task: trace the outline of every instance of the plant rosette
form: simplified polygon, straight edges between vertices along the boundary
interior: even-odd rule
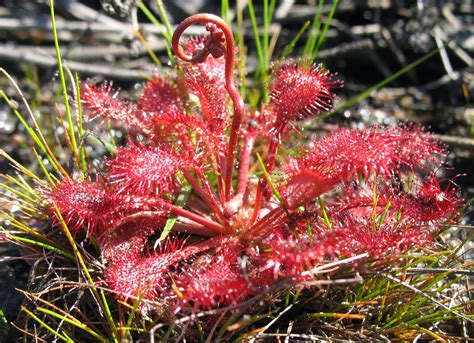
[[[164,302],[177,312],[189,309],[209,309],[241,303],[250,297],[282,285],[289,287],[319,279],[316,271],[329,263],[344,263],[345,259],[356,261],[347,268],[377,268],[413,248],[430,245],[433,233],[454,219],[462,203],[452,182],[443,188],[435,175],[446,150],[420,127],[407,125],[393,128],[371,127],[364,130],[340,129],[295,150],[294,133],[299,122],[329,111],[334,107],[334,90],[342,86],[342,81],[321,65],[285,61],[275,64],[268,86],[270,97],[255,110],[246,106],[235,82],[235,47],[231,30],[223,20],[211,14],[197,14],[186,19],[177,27],[171,42],[178,59],[175,78],[154,75],[145,85],[141,96],[135,101],[120,99],[110,84],[97,85],[83,83],[81,95],[83,106],[91,119],[110,119],[124,126],[128,132],[127,146],[117,149],[115,155],[103,162],[101,174],[79,179],[64,177],[54,186],[44,192],[46,204],[55,223],[64,219],[73,232],[86,230],[89,238],[97,242],[105,264],[104,276],[107,286],[122,300],[141,299]],[[204,37],[194,37],[181,41],[182,33],[193,24],[205,24],[208,34]],[[292,155],[285,154],[291,147]]]

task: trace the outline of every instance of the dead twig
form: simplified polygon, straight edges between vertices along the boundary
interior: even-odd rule
[[[99,60],[112,57],[120,57],[133,55],[133,57],[143,56],[147,54],[146,49],[142,46],[133,49],[133,53],[131,48],[124,45],[118,45],[113,44],[105,46],[79,46],[63,47],[61,50],[61,55],[66,59],[83,61],[88,60]],[[47,56],[55,56],[55,49],[51,47],[42,46],[44,47],[21,45],[20,46],[4,45],[0,44],[1,52],[9,49],[13,50],[20,55],[25,54],[32,53],[36,55],[41,54]],[[165,48],[165,43],[161,41],[157,41],[148,45],[152,51],[163,51]]]
[[[451,146],[465,149],[474,150],[474,139],[465,137],[452,136],[444,135],[438,135],[434,134],[433,138]]]
[[[130,80],[128,81],[144,80],[148,79],[152,68],[147,69],[133,70],[117,66],[86,63],[64,60],[64,65],[72,71],[87,75],[99,75],[107,78],[111,78],[119,80]],[[4,45],[0,47],[0,59],[18,63],[24,62],[31,63],[40,67],[54,68],[58,65],[55,57],[44,55],[40,55],[31,51],[25,51],[19,54],[16,50]]]
[[[375,47],[373,40],[368,38],[363,39],[348,43],[341,43],[336,47],[332,48],[324,49],[318,52],[318,58],[325,59],[336,56],[343,56],[352,53],[356,51],[361,51],[369,49],[374,49]]]
[[[76,33],[90,32],[94,34],[100,35],[100,39],[104,41],[104,34],[117,34],[117,39],[125,36],[134,36],[134,32],[133,28],[130,24],[118,22],[120,24],[115,24],[96,22],[72,21],[67,21],[61,18],[56,19],[59,34],[61,38],[70,40],[74,38]],[[38,15],[37,17],[28,17],[16,18],[10,17],[4,18],[0,18],[0,31],[20,32],[30,32],[34,30],[50,34],[52,31],[51,23]],[[140,24],[140,28],[146,32],[159,36],[161,32],[159,28],[153,24]],[[200,35],[205,34],[205,28],[201,26],[192,26],[186,31],[185,35]]]
[[[406,269],[398,268],[394,268],[391,270],[396,271],[401,271],[405,272],[409,274],[439,274],[449,272],[447,273],[454,274],[459,274],[463,275],[472,276],[474,275],[474,270],[455,269],[445,268],[410,268]]]

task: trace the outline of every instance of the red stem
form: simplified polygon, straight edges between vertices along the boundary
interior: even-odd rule
[[[222,207],[218,202],[216,198],[217,196],[213,191],[204,173],[203,172],[198,170],[197,173],[198,176],[200,181],[203,186],[204,191],[208,194],[212,202],[214,211],[216,215],[220,218],[224,226],[227,227],[225,216],[223,212]]]
[[[214,231],[218,234],[225,234],[227,230],[220,224],[216,222],[189,211],[170,203],[166,202],[160,202],[159,205],[164,209],[168,210],[173,213],[177,215],[182,216],[202,225]]]
[[[173,227],[173,231],[179,232],[196,235],[203,237],[213,237],[217,236],[221,237],[223,235],[216,235],[216,232],[196,223],[188,221],[184,222],[182,218],[181,217],[180,221],[176,221],[176,222]]]
[[[219,246],[232,240],[233,238],[218,236],[216,236],[193,244],[186,247],[182,249],[185,253],[190,255],[200,253],[200,252],[215,248]]]
[[[243,233],[242,237],[249,239],[255,238],[260,234],[259,231],[263,229],[268,225],[275,221],[280,217],[286,213],[284,209],[281,207],[276,207],[268,213],[256,223]]]
[[[266,159],[266,167],[265,165],[266,170],[269,174],[271,173],[275,163],[276,152],[279,144],[280,143],[280,139],[276,136],[270,141],[268,153]]]
[[[197,14],[187,18],[179,24],[174,33],[172,39],[172,47],[177,56],[184,61],[194,63],[202,61],[205,56],[211,52],[203,51],[192,56],[187,55],[179,44],[179,40],[184,31],[190,26],[194,24],[201,23],[205,24],[210,23],[214,24],[224,33],[226,45],[225,58],[225,71],[226,89],[234,105],[234,114],[231,126],[227,158],[227,163],[225,175],[225,200],[228,201],[232,193],[232,176],[234,167],[235,153],[238,137],[238,133],[244,112],[245,105],[243,100],[235,85],[233,77],[233,73],[235,52],[233,35],[231,30],[223,19],[211,14]]]
[[[222,176],[225,175],[226,167],[226,163],[225,156],[219,156],[218,159],[219,170],[220,174],[218,180],[218,195],[221,202],[221,203],[225,203],[226,202],[225,195],[225,187],[224,180]]]
[[[255,199],[252,216],[249,224],[253,224],[256,220],[258,216],[260,210],[263,197],[263,178],[260,178],[258,182],[256,192]]]
[[[206,237],[212,237],[217,235],[215,230],[212,230],[207,227],[201,226],[192,226],[188,224],[184,227],[177,222],[173,227],[173,230],[187,233],[194,234]],[[156,218],[158,222],[158,220],[163,218],[164,213],[160,211],[142,211],[130,215],[123,218],[120,221],[116,226],[117,227],[124,225],[126,223],[139,219],[146,219],[144,218],[152,219]]]
[[[261,176],[257,185],[256,195],[252,217],[250,223],[254,223],[257,218],[259,210],[260,210],[262,205],[262,201],[264,200],[264,187],[267,187],[264,176]],[[268,153],[266,159],[266,163],[265,168],[267,173],[271,173],[274,166],[275,158],[275,154],[278,147],[280,141],[275,136],[275,139],[270,141]]]
[[[251,152],[252,152],[256,137],[255,134],[248,134],[246,138],[244,147],[241,153],[238,178],[237,195],[243,195],[247,187],[248,181],[248,174],[250,163]]]
[[[183,175],[193,188],[196,193],[207,205],[216,215],[221,220],[225,220],[222,212],[210,191],[209,188],[203,189],[196,178],[187,170],[182,170]],[[203,180],[203,184],[207,185]]]

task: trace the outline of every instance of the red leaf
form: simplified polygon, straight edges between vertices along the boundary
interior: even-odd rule
[[[309,69],[300,67],[295,64],[285,64],[277,69],[274,73],[275,78],[270,87],[271,104],[278,117],[276,124],[283,126],[289,121],[316,115],[322,112],[328,111],[332,108],[334,96],[332,92],[332,88],[342,87],[342,82],[334,79],[334,75],[331,74],[320,65],[312,65]]]

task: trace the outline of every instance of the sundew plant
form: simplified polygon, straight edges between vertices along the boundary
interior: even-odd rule
[[[456,222],[463,201],[453,180],[439,180],[446,151],[424,128],[408,124],[392,127],[373,126],[365,129],[340,129],[319,138],[301,139],[301,123],[332,111],[343,79],[323,65],[292,58],[275,61],[262,87],[266,88],[257,106],[250,106],[241,95],[236,49],[231,29],[223,19],[210,14],[196,14],[179,23],[170,41],[176,59],[172,71],[152,75],[135,99],[121,98],[112,83],[76,82],[76,111],[80,119],[76,132],[67,128],[74,123],[70,112],[63,122],[72,153],[70,162],[57,159],[40,134],[28,126],[48,164],[37,158],[47,177],[42,179],[11,159],[21,176],[6,178],[17,187],[6,186],[17,200],[21,215],[9,215],[9,225],[22,229],[25,235],[14,235],[5,230],[5,238],[55,256],[63,265],[76,271],[76,281],[57,275],[56,283],[35,287],[24,294],[32,303],[22,309],[41,329],[43,339],[117,341],[141,339],[220,339],[262,337],[274,322],[288,310],[300,315],[299,332],[306,335],[327,332],[320,320],[331,320],[335,337],[344,338],[343,331],[358,332],[364,324],[368,329],[360,337],[443,337],[433,322],[472,320],[462,313],[465,304],[450,305],[440,296],[451,281],[442,282],[451,273],[448,269],[430,278],[409,274],[409,269],[421,265],[433,267],[447,254],[439,248],[439,233]],[[112,126],[124,132],[123,142],[109,155],[90,163],[83,145],[74,142],[85,131],[84,127],[92,123],[96,132]],[[183,33],[190,25],[205,25],[206,35],[183,38]],[[47,295],[64,289],[81,293],[81,297],[55,300]]]

